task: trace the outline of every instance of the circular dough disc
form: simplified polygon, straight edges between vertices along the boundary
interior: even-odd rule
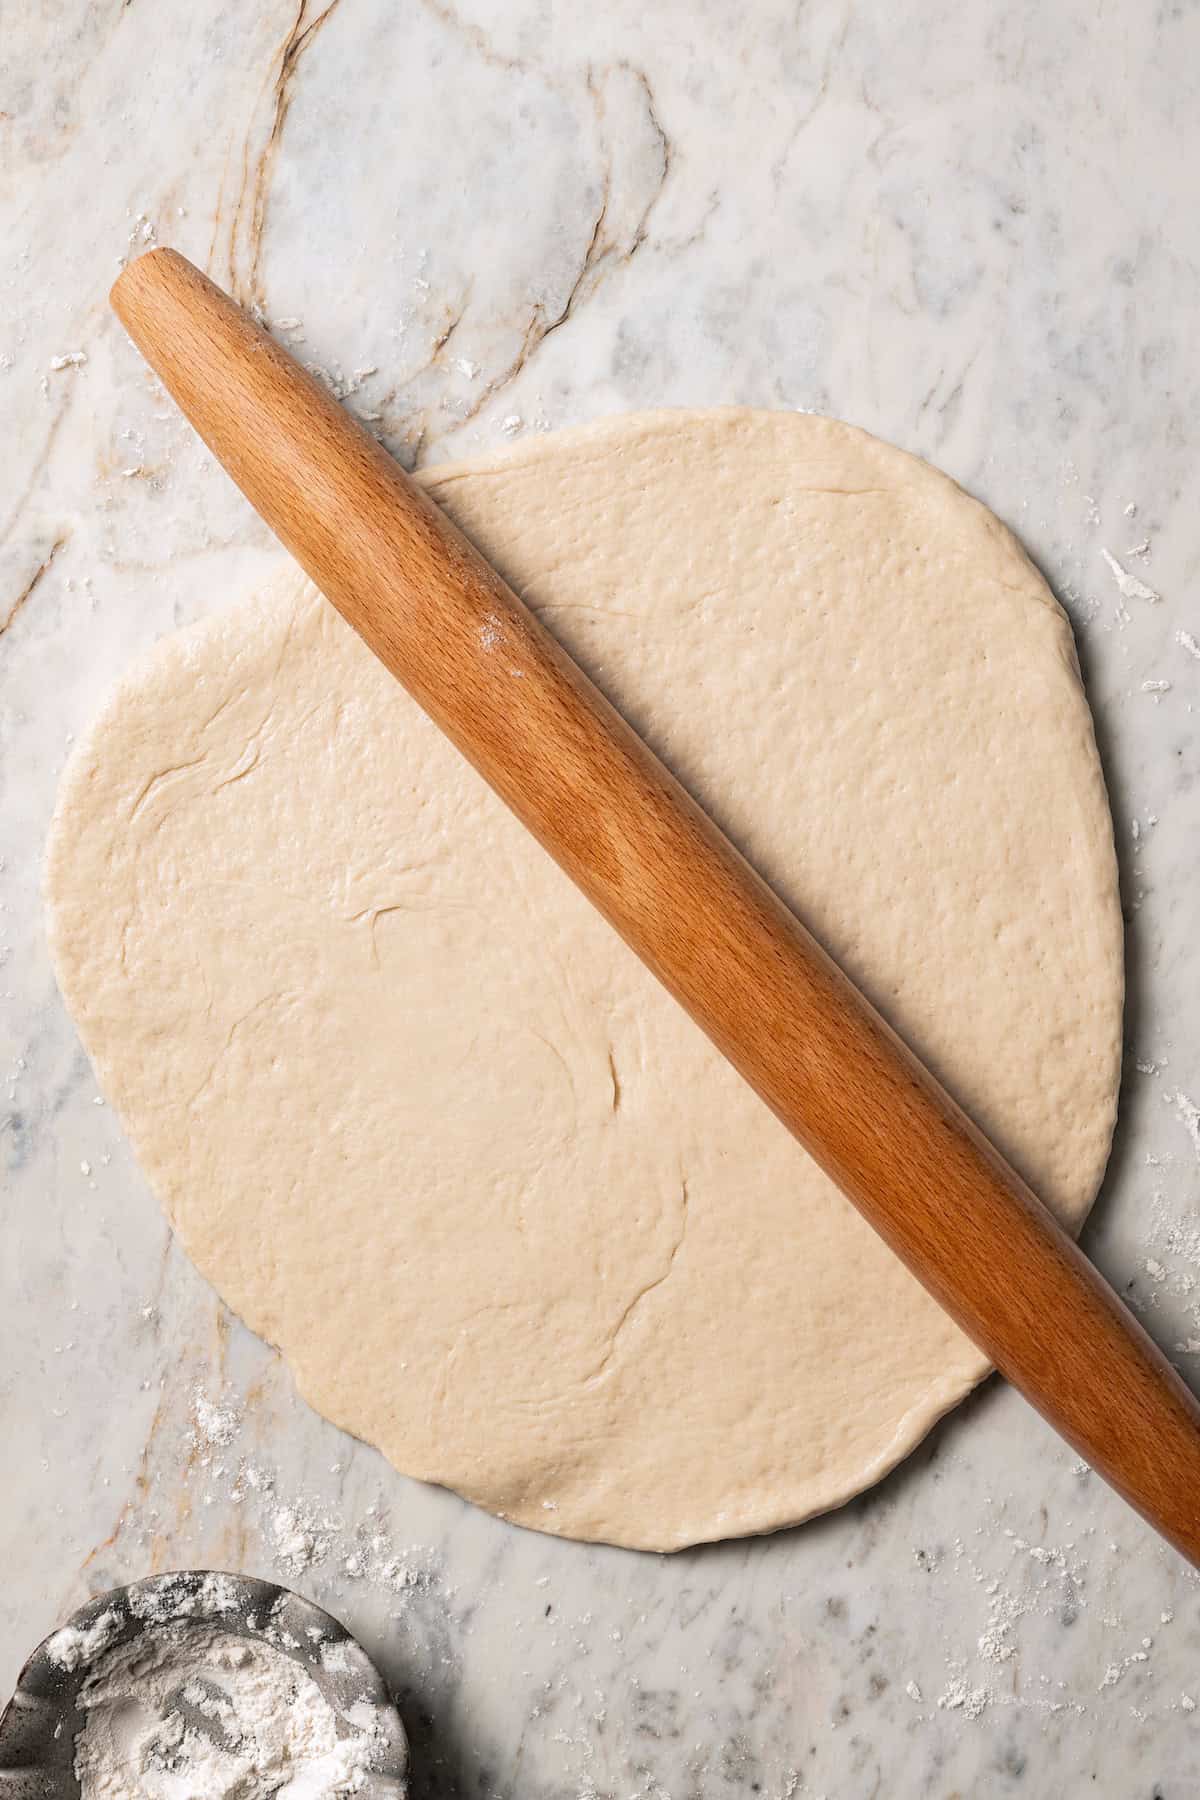
[[[542,1531],[656,1549],[783,1526],[835,1505],[885,1474],[986,1371],[986,1363],[324,601],[290,569],[274,590],[167,640],[124,682],[65,775],[48,864],[59,981],[105,1088],[188,1251],[232,1308],[284,1352],[311,1404],[415,1475]],[[425,476],[431,490],[1064,1219],[1080,1224],[1101,1177],[1115,1113],[1122,995],[1122,943],[1110,816],[1067,621],[1039,576],[996,518],[923,463],[848,426],[810,417],[736,410],[620,417]]]

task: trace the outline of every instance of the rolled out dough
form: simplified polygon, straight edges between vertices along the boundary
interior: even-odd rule
[[[64,777],[48,860],[52,939],[61,986],[104,1087],[189,1254],[248,1325],[281,1348],[312,1405],[413,1474],[541,1531],[657,1549],[783,1526],[835,1505],[885,1474],[987,1370],[984,1361],[291,564],[272,590],[162,642],[116,692]],[[1078,1226],[1100,1180],[1114,1121],[1122,1000],[1122,939],[1109,811],[1067,619],[997,519],[930,467],[845,425],[817,418],[732,410],[630,416],[527,443],[499,459],[432,470],[427,485],[1063,1217]]]

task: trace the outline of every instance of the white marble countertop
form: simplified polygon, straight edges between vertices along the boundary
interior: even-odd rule
[[[250,583],[276,558],[266,534],[157,392],[104,305],[108,281],[132,249],[169,241],[205,265],[322,365],[404,459],[434,460],[610,410],[727,401],[830,410],[936,460],[1013,523],[1072,611],[1111,783],[1129,925],[1128,1062],[1118,1143],[1088,1245],[1187,1373],[1200,1373],[1200,1124],[1200,939],[1195,926],[1200,803],[1200,360],[1194,323],[1200,256],[1200,11],[1183,6],[925,0],[918,8],[568,0],[302,0],[64,0],[8,19],[0,70],[1,392],[0,571],[0,1059],[0,1392],[2,1399],[0,1690],[35,1640],[91,1592],[164,1566],[223,1565],[290,1579],[360,1632],[406,1700],[419,1799],[497,1796],[680,1800],[703,1796],[1195,1795],[1200,1777],[1200,1612],[1195,1579],[1000,1383],[991,1383],[879,1489],[827,1519],[779,1537],[655,1559],[526,1535],[399,1476],[299,1403],[279,1358],[239,1328],[176,1248],[93,1081],[49,972],[38,889],[41,845],[67,746],[135,650]],[[1122,601],[1105,548],[1162,597]]]

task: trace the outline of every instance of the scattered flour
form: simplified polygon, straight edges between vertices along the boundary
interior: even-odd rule
[[[271,1515],[270,1528],[277,1555],[291,1574],[296,1575],[325,1560],[328,1553],[328,1544],[311,1523],[303,1518],[298,1507],[285,1504],[277,1506]]]
[[[989,1620],[978,1640],[978,1650],[981,1657],[988,1661],[1002,1663],[1011,1660],[1017,1651],[1012,1639],[1013,1627],[1017,1620],[1031,1609],[1031,1603],[1019,1601],[1013,1596],[998,1589],[992,1596]]]
[[[937,1702],[938,1709],[950,1711],[962,1710],[967,1718],[974,1720],[980,1717],[989,1704],[990,1696],[987,1690],[981,1687],[970,1688],[963,1676],[959,1675],[952,1678]]]
[[[1117,1684],[1129,1668],[1140,1663],[1145,1663],[1149,1660],[1148,1649],[1140,1649],[1121,1659],[1121,1663],[1111,1663],[1107,1666],[1104,1676],[1100,1682],[1098,1691],[1102,1691]]]
[[[198,1384],[193,1393],[194,1440],[197,1444],[219,1447],[229,1444],[237,1434],[241,1423],[241,1416],[236,1408],[228,1404],[220,1405],[209,1398]]]
[[[1181,1091],[1177,1091],[1173,1096],[1166,1096],[1174,1105],[1177,1114],[1187,1130],[1196,1156],[1200,1161],[1200,1107]]]
[[[1161,597],[1159,593],[1126,569],[1107,547],[1102,547],[1101,553],[1109,567],[1121,595],[1126,599],[1135,599],[1151,603],[1157,603]]]
[[[208,1500],[220,1495],[237,1506],[256,1503],[260,1507],[263,1528],[279,1565],[292,1578],[325,1565],[401,1600],[428,1584],[430,1577],[427,1555],[418,1560],[394,1543],[377,1508],[371,1506],[355,1526],[348,1528],[343,1520],[318,1502],[304,1495],[279,1493],[276,1474],[237,1455],[235,1443],[244,1423],[241,1411],[230,1401],[212,1398],[199,1385],[192,1391],[192,1447],[199,1451],[197,1466],[213,1485]]]

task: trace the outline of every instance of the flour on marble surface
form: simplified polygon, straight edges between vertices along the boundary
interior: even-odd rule
[[[1190,1214],[1171,1203],[1164,1188],[1156,1187],[1152,1190],[1141,1266],[1151,1285],[1146,1292],[1128,1296],[1136,1311],[1182,1309],[1190,1329],[1172,1345],[1176,1354],[1200,1354],[1200,1230],[1191,1221]],[[1200,1163],[1200,1106],[1184,1091],[1165,1087],[1159,1096],[1185,1130],[1195,1159]],[[1176,1159],[1171,1151],[1145,1156],[1147,1167],[1167,1171]],[[1137,1063],[1141,1073],[1154,1074],[1167,1065],[1163,1063]]]
[[[328,1551],[327,1541],[310,1521],[306,1520],[298,1508],[287,1503],[275,1507],[270,1516],[271,1537],[278,1557],[290,1574],[297,1575],[311,1567],[324,1561]]]
[[[231,1405],[214,1403],[198,1383],[193,1394],[194,1442],[214,1446],[222,1446],[231,1442],[240,1427],[241,1417],[237,1408]]]
[[[1200,1161],[1200,1107],[1181,1091],[1176,1091],[1172,1102],[1179,1117],[1188,1133],[1195,1155]],[[1166,1097],[1171,1100],[1171,1096]]]
[[[1113,553],[1106,547],[1101,546],[1101,554],[1109,567],[1122,598],[1139,600],[1150,603],[1157,603],[1161,598],[1159,593],[1125,568]]]
[[[221,1484],[221,1497],[236,1506],[252,1506],[260,1510],[264,1537],[277,1561],[291,1578],[321,1567],[400,1599],[427,1585],[431,1576],[427,1553],[396,1546],[377,1507],[371,1506],[352,1527],[340,1515],[307,1494],[280,1492],[278,1475],[258,1462],[237,1455],[223,1456],[243,1429],[243,1412],[232,1400],[210,1396],[199,1383],[192,1391],[192,1445],[201,1448],[196,1467],[211,1482]],[[341,1464],[334,1464],[332,1473],[340,1472]]]
[[[957,1536],[952,1540],[950,1568],[958,1575],[968,1575],[982,1592],[987,1611],[971,1657],[956,1649],[947,1656],[945,1684],[936,1701],[937,1710],[975,1722],[989,1709],[1004,1707],[1053,1715],[1068,1712],[1082,1716],[1089,1710],[1060,1678],[1036,1667],[1029,1631],[1021,1631],[1025,1621],[1041,1635],[1047,1621],[1069,1628],[1084,1609],[1088,1593],[1096,1594],[1096,1543],[1085,1549],[1079,1540],[1095,1537],[1095,1527],[1086,1525],[1070,1540],[1061,1544],[1035,1542],[1008,1528],[985,1524],[977,1528],[978,1552]],[[1126,1670],[1150,1660],[1154,1640],[1142,1634],[1134,1648],[1122,1647],[1096,1675],[1098,1693],[1115,1684]],[[1097,1621],[1107,1629],[1119,1630],[1124,1622],[1117,1615],[1096,1614]],[[1079,1462],[1071,1472],[1084,1484],[1092,1477],[1087,1463]],[[922,1554],[919,1565],[935,1572],[942,1559]],[[1159,1614],[1164,1625],[1174,1614]],[[1005,1501],[995,1503],[1003,1516]]]
[[[100,1657],[81,1689],[78,1704],[88,1718],[76,1741],[75,1770],[84,1800],[326,1800],[357,1792],[364,1784],[380,1733],[370,1703],[352,1709],[351,1731],[340,1732],[336,1713],[311,1676],[290,1655],[211,1624],[175,1624],[143,1633]]]
[[[1099,1691],[1115,1686],[1129,1668],[1140,1663],[1145,1663],[1149,1660],[1148,1647],[1138,1649],[1123,1658],[1120,1662],[1109,1664],[1099,1685]]]
[[[991,1696],[985,1687],[970,1687],[962,1674],[952,1677],[937,1703],[939,1709],[951,1711],[962,1710],[966,1717],[973,1720],[979,1718],[988,1706]]]
[[[987,1662],[1002,1663],[1011,1660],[1017,1652],[1013,1639],[1013,1629],[1018,1619],[1033,1608],[1033,1600],[1020,1600],[1013,1594],[1002,1592],[995,1583],[996,1590],[991,1596],[992,1603],[987,1624],[978,1641],[978,1652]]]

